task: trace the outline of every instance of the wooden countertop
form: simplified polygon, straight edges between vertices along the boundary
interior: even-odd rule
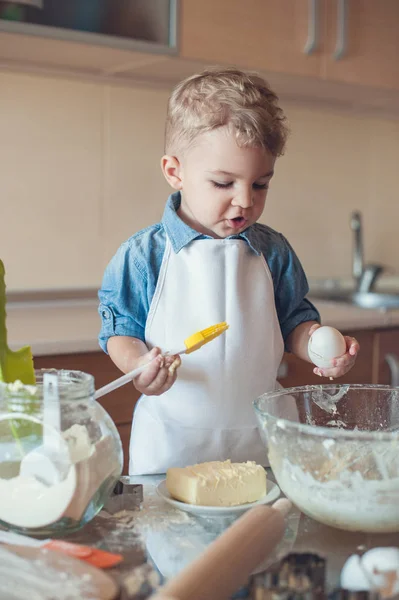
[[[79,300],[57,301],[46,303],[37,302],[11,303],[7,308],[7,325],[9,346],[13,349],[17,349],[25,345],[30,345],[34,356],[57,354],[79,353],[100,350],[97,339],[100,326],[100,318],[97,312],[98,302],[94,300]]]
[[[365,309],[346,305],[331,301],[313,301],[320,312],[322,323],[325,325],[331,325],[342,331],[349,330],[354,330],[375,329],[399,326],[399,310],[392,310],[388,311],[384,310]]]
[[[13,349],[17,349],[25,345],[30,345],[35,356],[55,354],[84,353],[99,350],[97,338],[100,327],[100,320],[97,310],[98,304],[96,298],[85,298],[77,300],[69,299],[60,301],[54,300],[47,302],[34,301],[26,302],[10,302],[7,306],[7,322],[9,346]],[[399,327],[399,310],[386,311],[362,309],[332,302],[318,301],[316,305],[320,312],[323,324],[335,326],[342,331],[386,328],[391,327]]]

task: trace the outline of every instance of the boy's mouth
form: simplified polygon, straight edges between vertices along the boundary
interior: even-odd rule
[[[247,219],[246,219],[243,217],[235,217],[235,218],[227,220],[229,227],[233,228],[234,229],[239,229],[243,227],[247,223]]]

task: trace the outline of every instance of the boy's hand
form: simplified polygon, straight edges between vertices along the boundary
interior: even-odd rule
[[[358,342],[355,338],[348,336],[344,336],[346,344],[346,353],[340,357],[332,360],[331,363],[331,367],[327,368],[322,368],[316,367],[313,369],[313,373],[322,377],[338,378],[346,374],[354,366],[360,347]],[[309,336],[311,336],[315,330],[322,326],[319,324],[314,324],[309,331]]]
[[[162,357],[160,348],[153,348],[151,351],[141,356],[137,363],[137,367],[152,361],[148,366],[143,373],[142,373],[133,380],[134,387],[141,393],[147,396],[158,396],[169,390],[176,380],[177,375],[176,370],[181,363],[180,356],[170,356]]]

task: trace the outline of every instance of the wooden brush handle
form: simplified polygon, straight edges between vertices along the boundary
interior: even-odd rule
[[[284,515],[289,511],[289,501],[282,500],[273,508],[266,506],[257,506],[248,511],[207,548],[201,555],[180,573],[168,582],[163,587],[153,600],[208,600],[213,597],[222,600],[227,600],[246,582],[253,571],[272,551],[284,535],[285,526]]]

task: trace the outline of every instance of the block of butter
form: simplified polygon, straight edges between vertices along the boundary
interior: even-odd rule
[[[234,506],[254,502],[262,498],[266,493],[266,473],[264,468],[254,462],[236,463],[228,461],[215,461],[202,463],[182,468],[175,467],[168,469],[166,479],[166,486],[171,496],[176,499],[189,504],[208,506]]]

